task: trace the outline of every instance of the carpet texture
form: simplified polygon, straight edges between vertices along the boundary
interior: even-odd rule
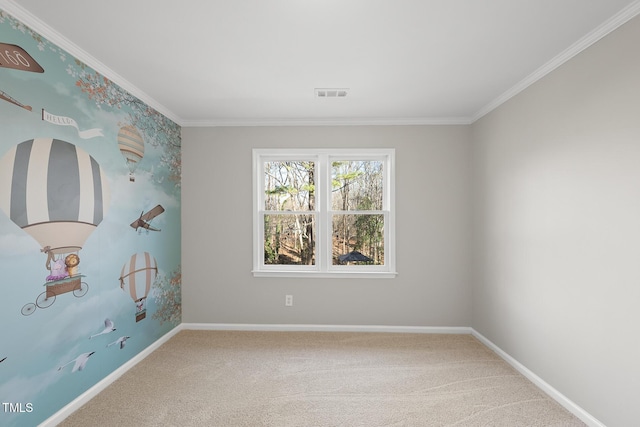
[[[581,421],[568,412],[471,335],[317,332],[181,331],[60,424],[64,427],[95,425],[106,426],[284,426],[308,427],[323,426],[506,426],[585,426]]]

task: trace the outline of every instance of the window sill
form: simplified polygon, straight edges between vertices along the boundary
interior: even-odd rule
[[[288,277],[299,278],[349,278],[384,279],[395,278],[398,273],[396,272],[368,272],[362,271],[340,272],[327,272],[305,271],[277,271],[252,271],[253,277],[273,277],[284,278]]]

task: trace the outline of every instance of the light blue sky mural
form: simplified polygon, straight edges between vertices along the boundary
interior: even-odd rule
[[[0,10],[0,210],[0,268],[2,272],[0,306],[0,426],[33,426],[45,420],[181,323],[180,130],[178,125]],[[76,269],[62,264],[71,253],[81,260]],[[63,270],[56,281],[54,276],[56,260]]]

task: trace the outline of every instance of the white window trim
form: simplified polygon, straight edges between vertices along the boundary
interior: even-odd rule
[[[253,276],[257,277],[354,278],[396,278],[395,211],[395,149],[253,149],[253,192]],[[328,203],[331,199],[332,186],[328,186],[331,160],[383,160],[389,166],[385,168],[385,182],[383,199],[384,211],[372,211],[372,213],[381,213],[385,215],[384,243],[385,247],[385,266],[349,266],[333,265],[331,249],[331,232],[325,229],[330,222],[328,218],[335,212],[328,209]],[[263,165],[265,160],[315,160],[316,194],[315,207],[318,217],[316,231],[316,264],[311,266],[303,265],[264,265],[264,223],[263,218],[264,210],[264,174]],[[367,211],[357,211],[362,214]]]

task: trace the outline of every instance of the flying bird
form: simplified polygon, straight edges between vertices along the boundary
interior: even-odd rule
[[[106,318],[104,323],[105,325],[104,329],[99,333],[90,336],[89,339],[100,335],[105,334],[112,332],[116,330],[114,326],[114,324],[110,319]]]
[[[109,347],[116,344],[119,344],[120,349],[122,349],[125,347],[126,341],[126,340],[130,338],[129,336],[122,336],[115,341],[108,344],[107,345],[106,347]]]
[[[96,352],[89,352],[87,353],[83,353],[79,355],[76,359],[70,361],[63,365],[59,367],[58,366],[58,371],[62,370],[65,367],[70,364],[75,362],[75,363],[72,369],[72,372],[81,371],[85,368],[87,362],[90,356],[94,354]]]

